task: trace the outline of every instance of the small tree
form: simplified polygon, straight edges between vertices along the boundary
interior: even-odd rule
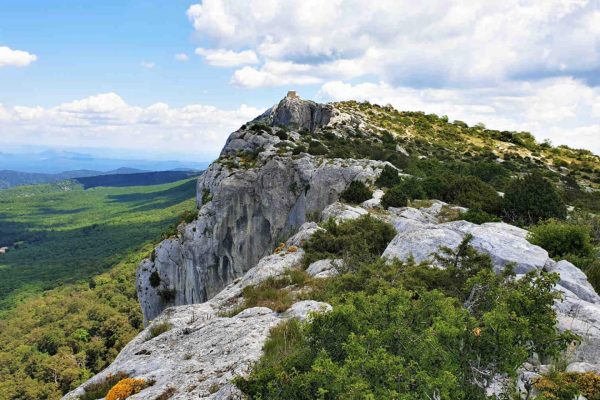
[[[568,255],[574,255],[580,257],[589,257],[592,253],[593,249],[590,240],[590,235],[589,228],[585,226],[568,223],[564,223],[556,220],[550,220],[532,227],[527,239],[532,243],[540,246],[549,252],[552,257],[564,257]]]
[[[376,181],[375,182],[377,186],[390,188],[401,182],[399,174],[397,170],[389,165],[385,165]]]
[[[373,194],[372,190],[367,187],[364,182],[358,181],[352,181],[346,190],[341,193],[341,198],[346,201],[350,203],[356,204],[361,203],[372,198]]]
[[[408,198],[407,194],[402,186],[397,185],[387,191],[382,198],[381,204],[386,210],[390,207],[403,207],[407,206]]]
[[[553,218],[558,219],[565,219],[567,214],[566,207],[554,185],[549,181],[539,174],[535,173],[522,178],[513,180],[506,189],[503,205],[503,211],[507,219],[514,222],[517,221],[526,224],[535,224],[541,220]]]

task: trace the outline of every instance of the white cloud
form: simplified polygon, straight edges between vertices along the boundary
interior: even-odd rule
[[[481,122],[492,129],[526,131],[531,131],[539,140],[549,138],[556,144],[566,144],[573,147],[588,148],[600,154],[600,88],[592,88],[577,80],[570,78],[551,78],[534,82],[514,82],[501,84],[491,88],[433,89],[418,89],[402,86],[393,86],[383,82],[373,83],[350,84],[339,81],[328,82],[321,86],[320,97],[326,100],[366,100],[380,104],[391,104],[400,110],[417,111],[447,115],[452,119],[464,120],[470,124]]]
[[[37,56],[28,52],[19,50],[14,50],[8,47],[4,46],[0,46],[0,67],[7,66],[26,66],[37,60]]]
[[[216,157],[224,144],[228,134],[264,111],[243,105],[236,109],[226,110],[207,105],[190,105],[179,108],[173,108],[164,103],[156,103],[147,107],[130,105],[115,93],[106,93],[66,103],[51,108],[18,106],[12,107],[0,106],[0,148],[4,145],[35,144],[41,146],[65,148],[65,143],[72,147],[106,147],[108,143],[113,149],[128,150],[133,153],[194,154],[199,161],[208,160]]]
[[[155,63],[154,62],[142,61],[140,64],[143,68],[147,69],[151,69],[155,67]]]
[[[202,56],[209,65],[221,67],[230,67],[248,64],[254,64],[258,63],[258,58],[255,52],[251,50],[246,50],[238,52],[222,49],[210,49],[198,48],[194,51],[197,55]]]
[[[179,54],[175,54],[174,58],[178,61],[184,62],[189,60],[189,56],[187,54],[183,53],[177,53]]]
[[[199,35],[217,46],[219,52],[249,49],[265,62],[255,69],[263,74],[278,75],[271,71],[263,71],[269,62],[289,62],[301,65],[309,64],[316,67],[309,72],[313,78],[329,80],[355,78],[374,75],[386,81],[411,86],[480,85],[526,76],[579,74],[590,73],[600,66],[600,14],[598,0],[550,0],[544,1],[504,0],[473,2],[458,0],[439,2],[416,2],[409,0],[313,0],[291,1],[263,0],[205,0],[188,8],[188,16]],[[276,78],[263,79],[265,85],[272,85]],[[290,79],[282,78],[280,84],[286,84]]]
[[[287,85],[292,84],[314,84],[321,83],[322,79],[313,74],[314,67],[310,65],[287,62],[267,62],[259,69],[247,66],[234,72],[231,81],[234,85],[252,88]]]

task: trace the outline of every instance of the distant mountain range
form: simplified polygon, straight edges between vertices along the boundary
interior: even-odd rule
[[[127,173],[105,174],[96,176],[80,177],[74,179],[83,185],[85,190],[94,187],[118,187],[141,186],[155,185],[173,182],[199,175],[201,171],[193,170],[175,170],[171,171],[161,171],[134,173]]]
[[[61,174],[65,171],[73,171],[80,176],[107,174],[100,171],[118,171],[122,168],[127,168],[130,172],[161,171],[183,169],[187,170],[192,169],[201,170],[206,168],[209,163],[204,162],[166,160],[136,159],[130,159],[118,156],[108,157],[101,154],[91,154],[73,151],[51,150],[46,149],[41,151],[23,152],[16,153],[0,152],[0,170],[22,171],[27,173],[52,174]],[[67,179],[75,176],[68,174]],[[85,171],[91,171],[88,175]]]
[[[121,167],[117,169],[108,171],[82,170],[76,170],[57,173],[33,173],[10,170],[0,170],[0,189],[4,189],[17,186],[57,182],[62,180],[73,179],[83,184],[86,189],[91,187],[102,186],[135,186],[159,184],[171,182],[187,178],[198,174],[199,170],[186,169],[180,168],[176,170],[166,171],[148,171],[132,168]]]

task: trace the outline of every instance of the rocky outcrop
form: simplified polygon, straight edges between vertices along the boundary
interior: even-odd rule
[[[377,177],[386,162],[366,160],[331,159],[327,160],[304,153],[294,155],[280,151],[280,144],[294,146],[294,141],[307,131],[313,131],[327,126],[331,116],[340,114],[331,105],[320,105],[294,97],[287,97],[260,117],[231,134],[219,158],[199,178],[197,187],[198,219],[190,224],[180,226],[178,235],[162,242],[155,250],[152,257],[143,261],[137,270],[137,291],[146,324],[157,316],[168,306],[199,303],[211,298],[232,281],[241,276],[273,249],[278,241],[301,226],[311,214],[317,214],[338,199],[340,194],[352,180],[371,181]],[[277,126],[286,125],[285,134],[289,140],[282,139],[283,135]],[[267,123],[274,128],[263,128]]]
[[[385,250],[383,256],[389,259],[407,260],[411,257],[416,262],[433,261],[433,255],[442,247],[456,248],[468,233],[473,236],[470,243],[475,249],[490,256],[497,272],[501,271],[509,264],[514,265],[516,274],[523,274],[532,270],[544,270],[560,274],[560,280],[556,288],[564,294],[563,300],[554,304],[560,330],[570,330],[581,337],[581,344],[573,348],[567,355],[567,360],[572,364],[572,369],[585,367],[589,370],[600,369],[600,298],[588,281],[584,273],[572,264],[564,260],[557,262],[551,259],[546,251],[540,247],[526,241],[527,231],[504,223],[488,223],[477,225],[464,221],[440,222],[439,217],[443,203],[438,202],[429,208],[417,209],[412,208],[392,209],[389,216],[383,216],[393,223],[398,233]]]
[[[551,261],[547,252],[543,249],[530,243],[526,239],[527,231],[514,226],[503,223],[489,223],[478,225],[464,221],[456,221],[444,223],[436,223],[432,210],[440,209],[435,203],[431,210],[427,209],[423,211],[409,208],[400,210],[392,210],[391,221],[399,232],[386,249],[383,256],[387,258],[397,258],[405,260],[412,257],[417,263],[428,260],[433,261],[433,255],[442,247],[456,248],[468,233],[472,236],[471,244],[476,250],[489,254],[497,271],[501,270],[508,264],[514,264],[516,274],[522,274],[535,269],[540,269],[544,267]]]
[[[304,129],[313,132],[318,128],[327,125],[335,117],[341,113],[329,104],[319,104],[311,101],[303,100],[296,96],[290,96],[289,94],[276,105],[267,111],[256,120],[263,121],[273,126],[282,127],[289,127],[296,128],[300,130]]]
[[[125,347],[109,367],[66,396],[65,399],[76,399],[85,392],[85,387],[92,383],[101,381],[111,374],[122,372],[136,378],[155,383],[130,399],[154,399],[169,390],[173,391],[171,399],[199,399],[228,400],[241,399],[241,392],[230,383],[235,376],[246,376],[262,354],[262,348],[272,327],[293,317],[304,321],[313,312],[326,312],[332,308],[328,304],[309,300],[297,302],[282,314],[263,307],[249,308],[232,317],[223,316],[240,304],[243,287],[257,285],[269,278],[280,276],[290,269],[300,267],[303,252],[301,248],[294,251],[285,251],[264,257],[242,277],[235,280],[209,301],[199,304],[183,305],[166,309],[143,331]],[[286,242],[287,249],[311,235],[316,229],[316,223],[307,223],[300,228],[299,232]],[[166,332],[155,335],[156,328],[167,326]]]

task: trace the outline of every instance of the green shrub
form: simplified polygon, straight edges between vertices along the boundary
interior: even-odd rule
[[[188,224],[192,222],[197,219],[198,215],[198,211],[196,209],[192,210],[187,210],[183,212],[180,216],[180,220],[182,223],[186,223]]]
[[[536,352],[543,357],[558,355],[574,338],[571,333],[558,333],[553,305],[559,294],[552,290],[558,279],[557,274],[546,274],[535,271],[518,280],[510,273],[499,275],[494,273],[489,257],[478,255],[468,244],[468,239],[456,253],[448,250],[444,258],[445,270],[429,266],[378,261],[360,266],[355,272],[328,279],[320,292],[321,299],[333,305],[333,311],[314,315],[309,323],[287,322],[274,328],[263,349],[264,355],[248,377],[236,379],[235,384],[251,398],[272,399],[393,399],[414,400],[426,398],[433,393],[440,399],[466,400],[485,399],[484,387],[476,385],[480,368],[493,376],[497,373],[514,376],[518,367]]]
[[[363,202],[372,198],[373,194],[372,190],[367,187],[364,182],[358,181],[352,181],[348,187],[341,193],[340,197],[349,203],[358,204]]]
[[[404,190],[402,186],[397,185],[388,190],[383,196],[381,201],[381,205],[386,209],[390,207],[403,207],[407,206],[408,197]]]
[[[565,219],[567,214],[566,207],[558,192],[553,184],[542,176],[538,174],[531,174],[521,179],[515,179],[511,181],[506,190],[503,203],[503,211],[508,221],[519,222],[526,224],[535,224],[541,220],[553,218],[558,219]]]
[[[305,254],[304,259],[304,265],[308,266],[311,262],[329,258],[343,258],[347,269],[356,268],[358,264],[371,261],[380,256],[396,233],[392,225],[374,218],[369,215],[365,215],[353,220],[347,220],[338,223],[332,219],[323,224],[324,230],[317,231],[304,245]]]
[[[423,188],[429,198],[437,199],[469,208],[476,208],[492,214],[496,214],[500,212],[502,199],[491,185],[487,184],[480,179],[474,176],[462,176],[449,173],[438,174],[425,178],[422,183]]]
[[[298,155],[302,153],[307,151],[306,147],[301,145],[297,145],[292,151],[293,156],[294,155]]]
[[[203,205],[211,201],[212,200],[212,196],[209,190],[205,188],[202,191],[202,205]]]
[[[286,132],[282,130],[278,130],[276,133],[276,136],[281,140],[288,140],[289,137],[288,136],[287,132]]]
[[[385,187],[390,188],[397,184],[401,181],[398,171],[395,168],[388,165],[385,165],[375,183],[377,185],[380,187]]]
[[[494,215],[488,213],[479,209],[470,209],[459,216],[459,219],[463,220],[477,224],[481,224],[491,222],[500,222],[501,220],[500,218]]]
[[[548,220],[530,228],[530,232],[527,239],[532,243],[540,246],[549,252],[550,256],[556,258],[563,258],[568,255],[574,255],[580,257],[587,257],[591,255],[593,250],[590,241],[590,235],[589,228],[585,226],[562,222],[555,220]]]
[[[158,287],[160,284],[161,280],[160,276],[157,271],[153,271],[150,275],[149,280],[150,285],[153,287]]]
[[[160,323],[154,324],[150,327],[148,336],[146,340],[150,340],[172,329],[173,325],[167,322],[162,322]]]
[[[272,128],[269,126],[263,123],[259,123],[261,122],[257,123],[254,123],[254,124],[250,126],[249,130],[257,132],[264,131],[270,133],[272,132]]]
[[[310,143],[307,152],[312,155],[324,155],[328,154],[328,150],[326,146],[321,143],[322,142],[312,140]]]

